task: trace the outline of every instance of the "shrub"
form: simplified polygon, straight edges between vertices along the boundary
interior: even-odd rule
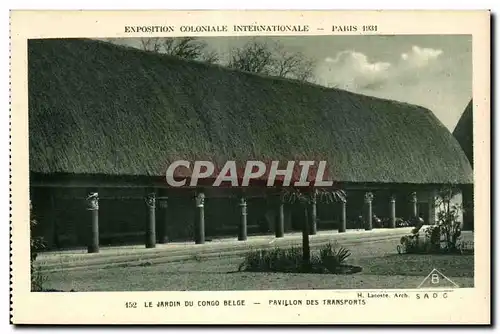
[[[413,226],[413,224],[411,220],[404,220],[403,218],[397,217],[395,219],[395,227],[409,227]],[[374,227],[390,228],[390,218],[388,217],[383,217],[379,223],[378,221],[376,225],[374,221]],[[375,226],[378,225],[380,226]]]
[[[373,215],[372,220],[372,227],[375,228],[383,228],[384,226],[384,221],[382,219],[375,215]]]
[[[462,228],[461,227],[461,223],[458,219],[463,210],[462,205],[454,204],[452,202],[453,197],[461,191],[457,188],[450,186],[444,188],[439,191],[435,204],[440,210],[438,213],[438,224],[440,228],[440,232],[442,239],[445,244],[444,246],[448,252],[452,252],[459,251],[458,244],[460,240]]]
[[[461,241],[457,243],[457,249],[459,253],[464,254],[473,254],[474,252],[474,242],[472,241],[464,242],[466,241]]]
[[[337,245],[330,243],[326,245],[322,246],[319,252],[321,261],[324,264],[328,264],[327,268],[336,268],[342,265],[344,265],[347,259],[351,254],[349,250],[343,247],[338,247]]]
[[[339,247],[330,243],[321,247],[319,251],[311,254],[310,265],[307,267],[304,266],[303,257],[303,252],[301,247],[293,247],[286,249],[275,248],[270,250],[257,250],[247,253],[244,260],[239,267],[239,271],[262,272],[283,272],[287,273],[314,272],[319,273],[330,272],[335,273],[341,266],[345,265],[347,258],[351,255],[350,251],[343,247]]]
[[[399,242],[404,246],[405,253],[416,254],[444,254],[448,253],[455,254],[473,253],[473,244],[460,241],[456,241],[452,243],[448,242],[447,237],[447,231],[443,232],[443,225],[434,225],[426,228],[424,237],[418,234],[403,236]],[[451,248],[449,244],[453,245]],[[400,251],[399,247],[397,251]]]
[[[246,254],[244,262],[240,266],[239,270],[254,271],[268,271],[291,272],[296,271],[297,268],[301,268],[303,262],[302,253],[302,248],[297,247],[293,247],[289,249],[276,248],[269,250],[260,250],[252,251]]]
[[[42,275],[40,268],[36,266],[35,261],[37,257],[39,251],[44,248],[44,243],[42,238],[34,236],[34,230],[36,226],[37,222],[34,217],[32,207],[30,202],[30,261],[31,283],[31,291],[42,291],[43,287],[43,284],[46,279],[46,277]]]
[[[434,251],[438,251],[440,249],[441,245],[441,231],[439,226],[437,225],[432,225],[425,230],[425,235],[426,239],[430,244],[430,250]]]
[[[400,243],[403,245],[406,253],[418,253],[420,250],[419,236],[416,234],[411,234],[413,235],[408,235],[401,237]]]
[[[397,219],[396,217],[396,223],[395,221],[396,227],[411,227],[412,225],[412,224],[411,220],[407,220],[398,217]]]

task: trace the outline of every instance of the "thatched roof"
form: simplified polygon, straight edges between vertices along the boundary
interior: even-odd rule
[[[464,111],[455,128],[453,134],[461,146],[467,157],[471,165],[473,166],[473,104],[471,100]]]
[[[40,174],[58,173],[151,176],[164,175],[167,165],[175,160],[210,160],[222,165],[228,160],[243,162],[250,160],[327,160],[329,167],[329,175],[334,181],[350,182],[431,183],[471,183],[472,171],[467,159],[456,140],[431,111],[418,106],[351,93],[346,91],[230,70],[217,66],[198,63],[92,40],[72,39],[66,40],[29,40],[29,90],[30,172]]]

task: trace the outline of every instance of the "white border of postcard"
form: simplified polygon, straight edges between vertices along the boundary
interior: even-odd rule
[[[490,87],[490,12],[484,11],[308,11],[213,11],[70,11],[66,12],[46,11],[11,11],[11,197],[12,295],[12,322],[16,324],[260,324],[438,324],[444,323],[485,324],[490,322]],[[355,297],[360,290],[243,291],[191,292],[104,292],[72,293],[30,293],[29,266],[28,154],[27,89],[27,38],[92,37],[101,38],[136,37],[153,36],[139,33],[125,33],[124,25],[164,25],[164,21],[175,26],[187,25],[254,24],[307,24],[312,28],[300,35],[330,35],[331,22],[342,25],[378,24],[378,34],[473,34],[473,75],[475,179],[475,287],[453,290],[444,298],[418,299],[374,299],[361,308],[321,306],[274,307],[265,302],[270,299],[282,299],[297,300]],[[261,301],[260,305],[249,302],[246,307],[171,308],[168,312],[160,308],[142,309],[126,309],[125,304],[128,300],[140,303],[165,299],[184,301],[188,300],[235,299]],[[154,36],[182,36],[177,31]],[[409,289],[404,292],[415,294],[419,291]],[[230,30],[222,35],[231,36]],[[345,36],[353,32],[340,32]]]

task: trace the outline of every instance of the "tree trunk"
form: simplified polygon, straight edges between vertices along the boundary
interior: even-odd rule
[[[306,271],[310,271],[311,265],[311,260],[309,238],[309,232],[308,211],[307,204],[305,204],[304,206],[303,204],[305,216],[304,217],[304,221],[302,225],[302,236],[303,258],[303,270]]]

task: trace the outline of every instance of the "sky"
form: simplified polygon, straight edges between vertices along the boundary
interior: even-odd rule
[[[285,50],[292,52],[300,52],[315,62],[314,76],[313,81],[321,85],[335,87],[363,94],[406,102],[423,106],[433,111],[439,120],[452,132],[466,106],[472,97],[472,35],[411,35],[373,36],[338,36],[248,37],[211,37],[202,39],[207,45],[208,49],[216,51],[221,57],[223,62],[233,49],[243,46],[253,39],[270,43],[279,42]],[[138,39],[122,39],[116,43],[137,47],[141,44]]]

